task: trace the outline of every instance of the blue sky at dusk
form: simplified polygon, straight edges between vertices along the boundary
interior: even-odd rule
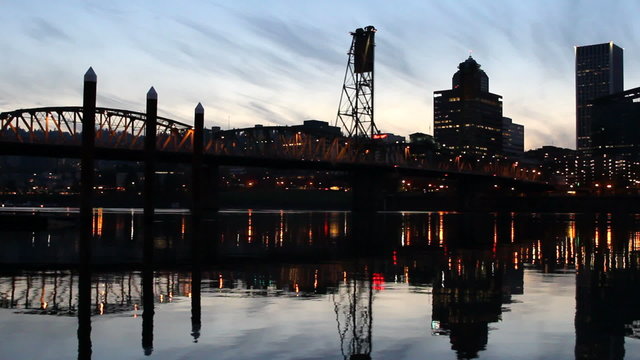
[[[98,75],[98,105],[142,111],[147,90],[152,85],[158,90],[160,114],[191,124],[193,109],[199,101],[205,106],[207,125],[237,128],[260,124],[294,125],[311,118],[334,123],[351,39],[348,31],[368,25],[376,26],[376,122],[381,130],[404,135],[418,131],[432,133],[434,91],[451,88],[451,78],[458,64],[472,53],[490,78],[490,91],[504,96],[504,115],[526,126],[526,149],[548,144],[575,147],[574,46],[612,41],[624,48],[625,89],[640,86],[640,23],[636,20],[640,10],[639,1],[512,1],[198,1],[0,1],[0,80],[0,111],[51,105],[77,105],[81,103],[82,75],[92,65]]]

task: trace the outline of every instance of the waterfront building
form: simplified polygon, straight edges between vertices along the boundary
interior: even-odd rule
[[[591,174],[594,185],[605,186],[609,185],[613,186],[636,187],[640,184],[639,168],[640,160],[640,87],[607,96],[601,97],[592,101],[591,146]]]
[[[490,158],[502,155],[502,96],[489,92],[489,78],[478,63],[470,56],[467,60],[459,64],[458,69],[452,79],[452,89],[434,92],[434,138],[444,148],[454,154],[482,158]]]
[[[575,150],[553,146],[543,146],[543,147],[526,151],[520,163],[520,167],[526,171],[540,171],[541,179],[555,185],[570,187],[574,187],[578,184],[580,159]]]
[[[511,118],[503,117],[502,141],[503,149],[503,154],[508,157],[517,158],[521,157],[524,153],[524,126],[519,124],[513,123]]]
[[[576,150],[588,150],[591,146],[591,121],[592,117],[591,106],[591,101],[597,98],[623,91],[623,49],[613,43],[614,42],[575,47],[576,95]]]

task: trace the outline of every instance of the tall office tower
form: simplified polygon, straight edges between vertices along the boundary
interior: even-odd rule
[[[591,177],[587,179],[602,185],[608,184],[617,187],[621,185],[625,187],[640,188],[640,87],[592,100],[591,143],[590,170],[585,172]]]
[[[524,126],[519,124],[514,123],[511,118],[503,117],[503,128],[502,133],[503,137],[502,141],[503,147],[503,155],[515,158],[521,157],[524,153]]]
[[[502,96],[489,93],[489,78],[476,61],[470,56],[467,60],[459,64],[458,70],[452,78],[452,90],[443,90],[434,92],[434,136],[436,141],[455,154],[485,157],[499,156],[502,152]]]
[[[612,42],[600,44],[575,47],[576,63],[576,149],[581,150],[587,150],[591,148],[591,106],[590,101],[596,98],[623,91],[623,49],[617,46]]]

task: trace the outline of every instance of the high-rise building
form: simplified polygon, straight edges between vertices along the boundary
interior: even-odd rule
[[[631,188],[640,188],[640,87],[599,98],[592,101],[592,124],[591,128],[592,134],[590,171],[586,172],[595,184],[608,184],[612,186],[623,186]]]
[[[455,154],[483,157],[490,157],[502,154],[502,96],[489,93],[489,78],[476,61],[470,56],[467,60],[459,64],[457,71],[452,78],[452,90],[434,91],[434,139],[445,148]]]
[[[524,126],[519,124],[513,123],[511,118],[503,117],[503,128],[502,132],[503,138],[503,153],[504,155],[516,158],[522,156],[524,153]]]
[[[581,150],[589,150],[591,146],[591,100],[604,96],[623,91],[623,49],[617,46],[612,42],[600,44],[575,47],[576,71],[576,149]]]

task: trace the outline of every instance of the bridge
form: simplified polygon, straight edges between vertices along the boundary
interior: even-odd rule
[[[157,115],[157,94],[152,101],[153,113],[100,107],[95,107],[95,102],[78,106],[30,108],[0,113],[0,155],[42,156],[46,157],[81,158],[89,153],[93,160],[122,160],[126,161],[192,163],[195,157],[201,156],[202,164],[212,169],[222,166],[234,166],[347,172],[353,174],[352,188],[355,195],[361,187],[365,192],[362,197],[366,204],[354,204],[354,209],[384,209],[384,205],[371,203],[381,191],[386,179],[403,177],[444,178],[458,184],[458,191],[478,191],[478,185],[507,187],[525,191],[546,189],[547,185],[535,180],[535,174],[523,172],[513,166],[484,165],[475,169],[457,161],[428,161],[411,156],[406,145],[383,146],[372,141],[364,142],[360,139],[337,136],[320,136],[316,134],[294,131],[289,127],[267,127],[254,131],[214,132],[203,128],[204,109],[200,107],[196,112],[193,126]],[[201,116],[201,125],[197,125],[197,116]],[[94,131],[83,131],[89,127]],[[83,141],[91,143],[90,148]]]

